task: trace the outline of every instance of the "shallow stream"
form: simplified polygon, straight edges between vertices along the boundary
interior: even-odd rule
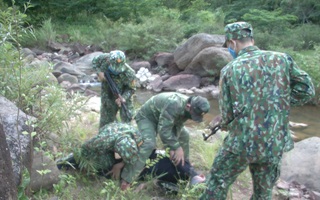
[[[290,121],[298,123],[303,123],[309,125],[305,128],[297,129],[292,129],[293,132],[294,130],[294,135],[299,138],[296,140],[302,140],[311,137],[315,136],[320,137],[320,125],[319,121],[320,117],[320,106],[316,106],[306,105],[304,106],[291,108]],[[218,104],[218,100],[213,98],[207,97],[211,105],[211,108],[209,113],[205,115],[205,116],[204,120],[205,124],[210,124],[209,123],[215,116],[219,114]],[[136,93],[135,98],[135,102],[139,104],[140,105],[144,103],[146,101],[152,96],[157,94],[147,90],[137,90]],[[188,120],[188,124],[192,125],[196,125],[196,123]]]

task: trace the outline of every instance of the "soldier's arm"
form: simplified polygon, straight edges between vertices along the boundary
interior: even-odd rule
[[[95,71],[97,74],[101,72],[105,72],[103,71],[107,70],[107,65],[106,67],[108,60],[109,54],[107,53],[103,54],[102,54],[94,58],[93,57],[92,63],[92,67]]]
[[[291,97],[291,105],[302,105],[308,102],[315,94],[315,90],[310,76],[304,71],[300,69],[293,59],[289,56],[287,56],[288,63],[290,66],[290,77]]]
[[[180,130],[180,134],[178,139],[179,139],[180,146],[183,148],[185,160],[189,160],[189,143],[190,135],[188,129],[186,127],[182,126],[181,128],[176,128]]]
[[[170,148],[170,150],[175,150],[180,147],[178,140],[173,131],[175,131],[174,129],[175,123],[174,125],[175,117],[177,114],[177,109],[179,109],[179,106],[175,103],[171,103],[169,102],[163,109],[161,112],[159,119],[158,125],[158,129],[157,131],[162,141],[165,146]]]
[[[221,71],[220,79],[219,84],[220,91],[219,100],[219,106],[222,120],[221,121],[221,130],[227,130],[227,126],[229,122],[230,122],[234,119],[232,105],[231,100],[231,96],[228,84],[226,77],[227,75],[225,71]]]
[[[128,66],[127,66],[128,68],[125,73],[126,73],[126,80],[125,80],[127,84],[125,84],[125,88],[124,86],[121,96],[126,100],[130,99],[135,92],[136,88],[136,79],[134,70]]]

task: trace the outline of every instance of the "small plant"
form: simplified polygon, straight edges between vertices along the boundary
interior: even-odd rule
[[[51,21],[51,18],[48,19],[44,21],[43,22],[41,28],[40,28],[36,31],[30,31],[23,35],[23,37],[20,42],[21,42],[22,45],[26,47],[36,47],[44,50],[48,49],[48,44],[52,42],[56,41],[57,37],[57,32],[56,34],[55,28]]]
[[[158,163],[160,159],[167,157],[169,158],[170,156],[169,151],[170,151],[168,147],[166,150],[165,148],[165,151],[161,153],[158,153],[156,158],[154,159],[148,159],[146,160],[146,164],[145,168],[149,168],[153,166],[157,163]]]
[[[27,200],[29,199],[26,194],[25,191],[28,186],[30,182],[30,174],[28,170],[24,167],[22,171],[22,179],[21,183],[18,187],[18,199],[21,200]]]
[[[81,171],[85,171],[88,176],[91,175],[96,175],[98,171],[98,169],[101,169],[101,166],[93,159],[92,161],[91,159],[86,157],[82,155],[81,148],[75,148],[73,151],[74,157],[77,163],[79,163],[80,172]]]
[[[204,183],[198,184],[192,186],[185,181],[180,181],[179,185],[180,189],[178,194],[177,195],[178,198],[182,200],[185,200],[198,199],[203,192],[205,190],[206,186]]]
[[[67,186],[76,187],[77,183],[76,185],[76,178],[73,176],[69,174],[63,174],[59,176],[60,180],[59,183],[53,185],[55,194],[60,195],[62,195],[64,193]]]
[[[104,183],[104,188],[101,190],[100,194],[105,195],[106,195],[106,200],[115,200],[119,199],[119,195],[121,192],[121,190],[119,186],[114,183],[116,182],[109,180],[105,182]]]

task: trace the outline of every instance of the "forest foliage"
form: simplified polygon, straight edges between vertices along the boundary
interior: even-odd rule
[[[24,29],[29,31],[23,33],[18,42],[24,47],[35,47],[46,50],[47,44],[52,41],[74,43],[78,42],[87,45],[95,45],[101,47],[105,52],[119,48],[124,51],[130,60],[149,60],[156,52],[172,52],[188,38],[198,33],[223,34],[223,28],[225,24],[237,21],[248,21],[253,25],[255,42],[262,50],[279,50],[297,55],[297,63],[306,66],[306,71],[313,76],[316,86],[319,87],[319,66],[313,65],[319,53],[320,39],[317,35],[320,31],[320,0],[307,0],[303,2],[292,0],[229,0],[225,1],[213,0],[140,0],[133,1],[129,0],[80,0],[76,1],[56,0],[49,0],[45,1],[39,0],[0,0],[1,11],[0,24],[5,28],[8,20],[3,13],[18,9],[24,14]]]

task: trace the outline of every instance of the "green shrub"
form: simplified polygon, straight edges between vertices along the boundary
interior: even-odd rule
[[[39,27],[36,31],[32,30],[24,34],[20,41],[21,45],[25,47],[35,47],[39,48],[43,50],[48,50],[48,43],[53,42],[55,42],[57,39],[57,34],[54,25],[51,21],[51,19],[48,19],[44,21],[43,22],[40,28]]]
[[[33,125],[37,131],[36,137],[40,142],[51,132],[56,133],[60,133],[64,126],[66,121],[69,121],[71,117],[76,116],[76,112],[86,102],[86,98],[77,94],[67,94],[57,83],[51,80],[53,75],[51,74],[52,68],[46,64],[34,65],[25,60],[22,54],[22,46],[20,43],[23,33],[30,34],[30,29],[23,27],[26,16],[13,8],[9,8],[5,11],[0,11],[0,20],[3,27],[0,32],[2,38],[0,48],[1,53],[0,56],[1,63],[0,68],[0,90],[2,95],[14,103],[23,111],[27,114],[35,117],[37,120]],[[44,37],[46,41],[50,41],[54,40],[54,31],[51,25],[51,21],[47,20],[44,24],[43,31],[39,31],[39,34]]]
[[[276,45],[279,41],[279,38],[275,35],[262,32],[259,32],[258,30],[254,32],[254,37],[255,45],[257,45],[260,49],[267,50],[272,50],[272,47]]]
[[[286,37],[282,37],[282,46],[286,48],[290,48],[293,47],[293,49],[297,51],[302,50],[314,50],[315,46],[320,44],[320,38],[318,35],[320,31],[320,27],[317,25],[308,24],[304,24],[292,29],[290,29],[286,35]]]
[[[219,10],[217,14],[216,14],[209,11],[197,11],[199,12],[195,12],[189,13],[189,17],[186,21],[186,30],[184,36],[186,38],[188,38],[195,34],[200,33],[219,34],[223,34],[223,20],[221,16],[222,15],[223,17],[223,12]]]
[[[92,37],[95,43],[100,41],[99,45],[103,47],[106,52],[116,48],[124,50],[130,56],[134,56],[137,58],[149,59],[154,53],[161,51],[173,51],[177,47],[177,43],[183,39],[183,29],[181,23],[178,22],[178,18],[174,12],[164,11],[169,13],[156,14],[151,17],[143,17],[142,22],[138,24],[134,22],[121,23],[121,21],[116,22],[112,22],[106,18],[97,20],[96,28],[94,33],[92,33]]]

